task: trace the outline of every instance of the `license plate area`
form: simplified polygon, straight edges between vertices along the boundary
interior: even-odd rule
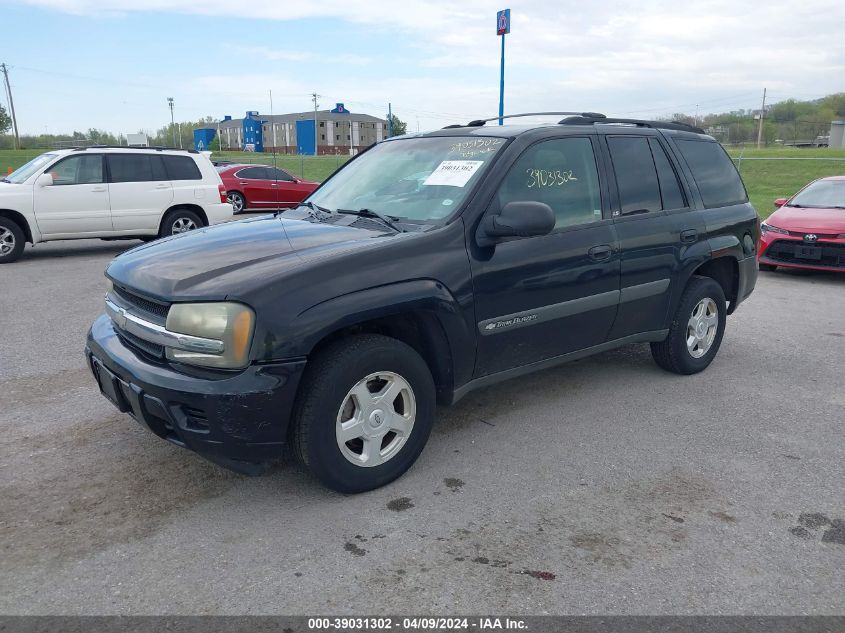
[[[118,382],[118,378],[102,365],[96,358],[92,357],[92,366],[102,395],[107,399],[121,412],[129,412],[130,408],[120,389]]]
[[[811,260],[821,260],[822,256],[822,247],[798,245],[795,249],[795,257],[800,259]]]

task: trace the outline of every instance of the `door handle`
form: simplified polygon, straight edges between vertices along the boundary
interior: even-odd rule
[[[93,192],[103,192],[107,191],[106,187],[95,187],[90,190]]]
[[[244,186],[248,185],[248,182],[242,181],[240,181],[240,185]]]
[[[271,188],[272,187],[276,187],[278,186],[277,183],[270,183]]]
[[[698,239],[697,231],[694,229],[688,229],[690,230],[685,230],[680,233],[680,238],[683,243],[695,243]]]
[[[154,188],[159,189],[168,189],[170,186],[167,184],[159,184]]]
[[[588,254],[589,258],[593,261],[599,262],[609,260],[612,254],[612,249],[610,245],[598,245],[589,249]]]

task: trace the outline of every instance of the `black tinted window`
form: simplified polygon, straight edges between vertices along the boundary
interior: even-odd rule
[[[608,142],[620,197],[622,215],[634,212],[649,212],[662,210],[659,183],[647,137],[630,137],[608,137]]]
[[[663,209],[678,209],[688,207],[684,196],[676,173],[665,151],[657,139],[651,138],[649,142],[657,171],[663,205]]]
[[[569,226],[601,220],[601,201],[598,176],[592,144],[589,138],[573,137],[542,142],[528,148],[517,160],[501,184],[498,197],[500,207],[515,201],[530,201],[543,202],[551,207],[556,217],[556,227]]]
[[[706,208],[711,208],[747,202],[747,195],[743,184],[731,160],[720,144],[713,142],[685,140],[677,140],[676,142],[683,156],[690,168]]]
[[[160,157],[147,154],[109,154],[107,158],[112,182],[116,183],[127,182],[142,182],[168,180]]]
[[[282,170],[274,168],[267,168],[267,174],[269,179],[277,180],[282,181],[293,181],[293,178],[287,173]]]
[[[246,168],[239,171],[236,175],[238,178],[247,179],[257,179],[264,180],[269,179],[267,175],[267,170],[262,167],[254,167],[250,168]]]
[[[170,180],[201,180],[202,176],[200,171],[194,160],[190,157],[186,156],[179,156],[165,155],[161,157],[164,162],[168,176]]]

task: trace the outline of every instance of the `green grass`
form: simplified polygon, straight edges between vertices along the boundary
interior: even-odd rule
[[[754,160],[765,158],[832,158],[845,159],[845,149],[818,148],[814,149],[779,148],[749,149],[732,148],[728,150],[730,154],[738,164],[752,203],[763,218],[768,217],[774,210],[773,202],[774,198],[791,196],[810,181],[820,177],[835,175],[845,175],[845,160]],[[306,180],[323,181],[338,167],[348,160],[347,156],[331,156],[305,157],[280,155],[276,157],[276,165]],[[44,151],[42,150],[0,150],[0,173],[5,175],[9,167],[15,169]],[[273,155],[238,152],[215,153],[214,158],[243,162],[273,164]]]

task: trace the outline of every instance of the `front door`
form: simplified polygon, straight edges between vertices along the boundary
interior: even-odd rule
[[[658,137],[632,134],[608,135],[606,141],[615,177],[610,184],[615,193],[613,204],[616,231],[621,247],[621,288],[619,312],[611,334],[611,340],[631,335],[660,330],[665,327],[671,294],[671,280],[678,279],[682,249],[689,248],[705,236],[704,225],[699,213],[690,208],[688,195],[681,183],[669,157]]]
[[[82,153],[62,159],[47,170],[53,177],[53,184],[46,186],[35,185],[34,194],[34,209],[39,230],[46,237],[74,236],[82,234],[106,234],[112,230],[109,201],[109,192],[104,178],[103,157],[99,154]]]
[[[160,155],[141,152],[133,154],[107,154],[107,160],[110,176],[109,187],[114,230],[125,233],[139,231],[149,232],[158,230],[163,214],[170,206],[174,197],[172,185],[169,179]]]
[[[276,168],[267,168],[268,173],[273,180],[272,183],[275,188],[279,207],[283,207],[287,208],[294,207],[304,200],[314,189],[314,185],[301,183],[295,178],[283,170]]]
[[[475,376],[479,377],[597,345],[606,340],[616,314],[619,292],[619,258],[613,223],[602,202],[602,190],[595,155],[595,136],[554,138],[539,142],[526,149],[511,167],[490,204],[489,213],[495,213],[511,201],[536,201],[548,204],[556,215],[556,226],[552,233],[538,237],[510,239],[489,247],[470,247],[475,299],[478,342]]]

